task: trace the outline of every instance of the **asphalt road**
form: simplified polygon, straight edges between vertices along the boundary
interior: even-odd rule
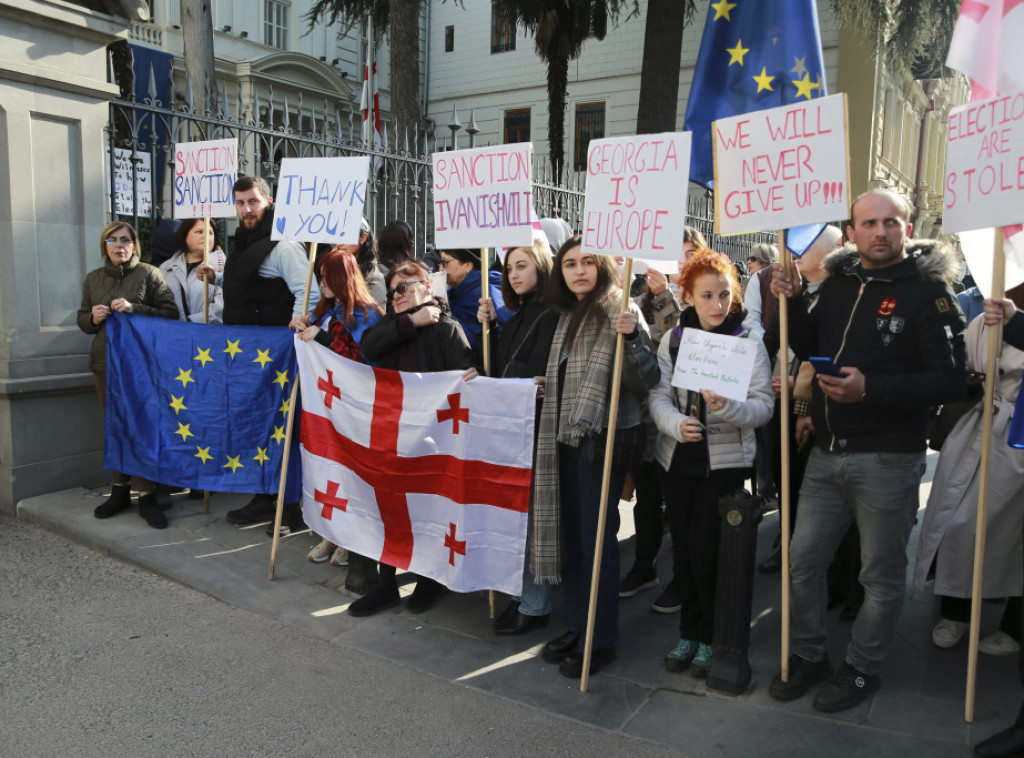
[[[283,624],[228,605],[13,519],[0,517],[0,756],[7,758],[45,756],[396,756],[615,755],[644,756],[680,755],[663,746],[599,729],[460,685],[303,634]]]

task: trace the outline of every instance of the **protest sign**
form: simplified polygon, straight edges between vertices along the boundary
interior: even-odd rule
[[[952,110],[948,119],[943,231],[949,233],[1018,223],[1024,220],[1024,104],[1024,91],[966,105]]]
[[[195,218],[235,218],[234,198],[232,189],[237,177],[237,141],[232,139],[181,143],[175,145],[174,158],[173,197],[174,206],[173,219]]]
[[[678,260],[681,255],[686,213],[686,189],[689,175],[691,139],[688,131],[591,140],[588,151],[586,200],[581,248],[583,252],[659,259]]]
[[[532,143],[518,143],[433,154],[433,200],[436,249],[511,246],[529,246],[532,242]]]
[[[369,157],[337,157],[333,158],[286,158],[282,160],[275,204],[275,217],[271,238],[312,242],[359,244],[360,224],[365,203],[369,165]]]
[[[113,181],[109,178],[110,164],[110,151],[109,146],[106,150],[106,167],[108,174],[108,186],[112,187],[116,215],[130,215],[149,216],[152,211],[152,174],[151,157],[149,153],[134,153],[134,159],[131,151],[119,148],[114,148]],[[133,161],[135,165],[133,178]]]
[[[695,329],[684,329],[681,336],[678,355],[671,382],[673,386],[695,391],[709,390],[723,397],[741,401],[746,399],[751,379],[756,352],[762,346],[758,340],[716,334]]]
[[[718,120],[713,126],[716,234],[732,234],[781,229],[848,217],[849,176],[845,94],[841,94]]]

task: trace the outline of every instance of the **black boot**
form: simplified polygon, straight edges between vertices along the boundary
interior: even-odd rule
[[[130,507],[131,506],[130,491],[130,486],[126,484],[120,485],[112,485],[110,497],[106,501],[95,508],[94,512],[94,516],[99,519],[103,519],[111,517]]]
[[[365,595],[372,591],[377,583],[377,563],[369,558],[350,552],[345,585],[345,589],[356,594]]]
[[[168,526],[168,522],[163,510],[158,504],[154,495],[150,492],[149,494],[141,495],[139,499],[139,515],[147,522],[150,527],[157,529],[163,529]]]
[[[153,493],[157,505],[163,510],[168,510],[172,505],[172,497],[171,499],[172,488],[170,485],[155,483]]]

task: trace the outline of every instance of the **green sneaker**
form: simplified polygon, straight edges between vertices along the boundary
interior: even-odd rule
[[[697,642],[685,639],[680,639],[676,646],[667,654],[664,660],[666,669],[672,672],[678,672],[684,670],[689,666],[691,661],[697,653],[699,647]]]
[[[696,678],[705,678],[711,666],[712,658],[712,646],[706,643],[700,643],[698,650],[691,662],[690,669],[692,675]]]

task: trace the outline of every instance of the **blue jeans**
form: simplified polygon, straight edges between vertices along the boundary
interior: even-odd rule
[[[532,538],[532,529],[528,531],[525,554],[521,595],[515,598],[520,604],[518,609],[519,613],[528,616],[545,616],[551,613],[551,584],[539,584],[535,582],[534,574],[530,568],[530,558]]]
[[[560,444],[560,497],[565,531],[566,561],[563,573],[563,610],[565,630],[583,635],[586,629],[599,511],[603,465],[580,463],[580,450]],[[617,539],[619,524],[618,502],[624,486],[626,471],[612,468],[600,570],[593,642],[595,650],[616,646],[618,635],[619,553]]]
[[[856,521],[861,537],[861,568],[859,580],[865,591],[864,603],[852,627],[852,637],[845,660],[862,673],[875,675],[894,636],[904,600],[907,562],[906,549],[918,503],[918,490],[925,467],[925,453],[830,453],[816,447],[811,453],[800,490],[799,511],[791,546],[792,652],[809,661],[818,662],[826,656],[827,570],[837,547],[852,522]]]

